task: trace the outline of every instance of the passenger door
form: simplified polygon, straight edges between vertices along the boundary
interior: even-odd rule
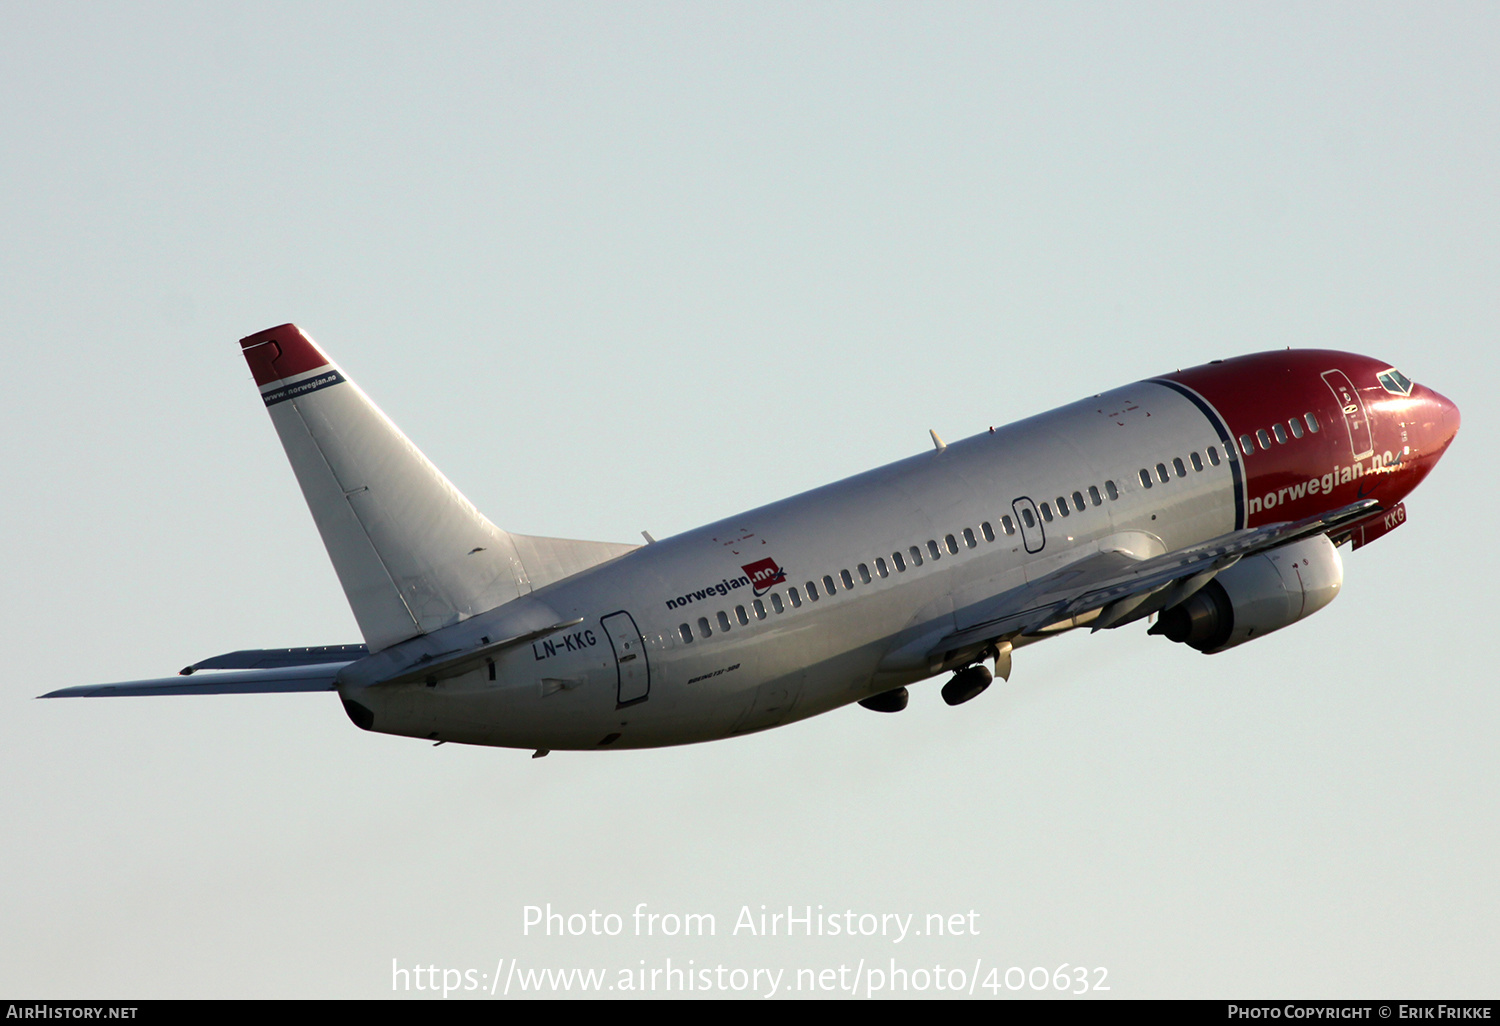
[[[613,648],[617,666],[617,706],[622,707],[646,700],[649,696],[650,672],[644,640],[629,612],[620,611],[601,618],[601,624]]]
[[[1368,415],[1358,391],[1344,372],[1334,369],[1323,372],[1322,377],[1336,398],[1341,409],[1350,440],[1352,459],[1356,461],[1369,457],[1374,451],[1373,438]]]

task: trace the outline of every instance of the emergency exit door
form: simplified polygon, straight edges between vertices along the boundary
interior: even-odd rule
[[[1013,500],[1012,508],[1019,526],[1025,549],[1029,554],[1039,552],[1045,547],[1045,531],[1036,504],[1030,497],[1022,496]]]

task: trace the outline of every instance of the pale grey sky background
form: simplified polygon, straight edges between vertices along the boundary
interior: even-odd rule
[[[0,698],[0,994],[44,997],[388,996],[391,961],[490,972],[500,957],[535,967],[776,966],[1105,966],[1112,996],[1488,996],[1500,989],[1493,545],[1497,282],[1500,230],[1500,8],[1493,3],[1361,4],[7,4],[0,8],[0,308],[4,326],[3,636],[10,663]],[[1228,654],[1207,658],[1131,629],[1057,640],[1018,652],[1013,682],[950,710],[929,683],[897,717],[852,708],[750,738],[658,752],[551,755],[428,744],[358,732],[329,695],[33,702],[56,686],[159,675],[219,651],[356,641],[359,637],[235,341],[287,319],[301,323],[495,522],[517,531],[620,540],[673,533],[926,448],[929,426],[951,440],[1177,366],[1287,345],[1380,355],[1461,405],[1465,427],[1394,535],[1346,558],[1345,593],[1316,618]],[[742,904],[883,913],[978,912],[979,937],[890,940],[727,936]],[[521,937],[522,907],[550,902],[560,910],[713,912],[721,935],[709,941]]]

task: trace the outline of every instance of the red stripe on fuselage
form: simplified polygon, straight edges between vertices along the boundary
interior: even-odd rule
[[[1241,455],[1246,491],[1246,527],[1293,520],[1373,497],[1389,510],[1417,485],[1451,440],[1458,423],[1453,409],[1452,431],[1445,430],[1445,410],[1453,405],[1427,388],[1416,386],[1410,396],[1392,395],[1376,377],[1392,365],[1354,354],[1322,350],[1291,350],[1238,357],[1162,376],[1200,392],[1226,420],[1238,447],[1240,437],[1247,434],[1256,442],[1251,453]],[[1340,371],[1357,392],[1356,402],[1342,403],[1323,375],[1330,371]],[[1316,418],[1320,431],[1309,431],[1304,417],[1310,411]],[[1262,448],[1258,434],[1264,430],[1271,439],[1270,449]],[[1287,439],[1279,443],[1273,431],[1279,424]],[[1291,429],[1293,419],[1303,431],[1299,439]],[[1368,436],[1359,422],[1367,418]]]
[[[241,340],[242,351],[258,385],[263,386],[329,365],[332,361],[294,324],[286,324],[256,333]]]

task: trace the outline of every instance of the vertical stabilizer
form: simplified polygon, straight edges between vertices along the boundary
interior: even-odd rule
[[[296,325],[287,324],[243,338],[240,343],[363,635],[372,652],[477,614],[532,590],[512,537],[486,519]]]

